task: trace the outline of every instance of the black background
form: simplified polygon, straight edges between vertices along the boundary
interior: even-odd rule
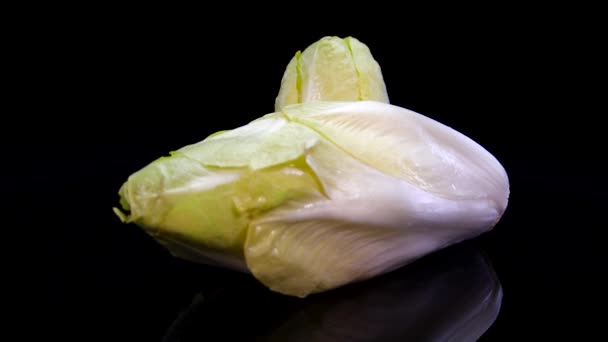
[[[391,103],[422,113],[456,129],[480,143],[502,162],[512,182],[509,209],[495,230],[473,241],[489,255],[505,292],[501,313],[484,340],[522,339],[584,334],[599,327],[602,307],[599,279],[605,272],[603,242],[599,233],[605,225],[594,219],[604,205],[600,166],[593,148],[600,145],[599,125],[592,121],[601,112],[585,107],[600,92],[590,85],[599,76],[592,65],[599,42],[593,39],[594,20],[572,20],[578,13],[545,9],[492,10],[463,17],[446,12],[442,17],[430,11],[423,19],[417,12],[382,10],[377,13],[361,9],[354,15],[343,14],[340,21],[316,7],[280,13],[262,19],[236,4],[244,20],[235,14],[208,9],[193,14],[134,11],[124,15],[118,7],[102,15],[94,9],[43,21],[23,44],[30,52],[22,54],[30,72],[20,79],[37,94],[24,100],[15,120],[23,120],[31,137],[11,146],[12,152],[28,149],[28,154],[18,153],[19,176],[29,180],[25,185],[9,184],[8,189],[30,208],[21,224],[39,227],[44,255],[37,260],[36,273],[43,275],[50,333],[90,340],[160,341],[175,318],[197,292],[212,291],[242,279],[226,271],[194,265],[172,258],[137,227],[121,225],[110,209],[117,203],[117,190],[128,175],[158,157],[219,130],[234,128],[272,111],[285,66],[294,53],[326,35],[353,36],[367,44],[382,68]],[[273,306],[259,306],[259,318]]]

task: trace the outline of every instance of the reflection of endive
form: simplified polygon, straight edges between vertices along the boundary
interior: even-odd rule
[[[289,295],[303,297],[374,277],[400,267],[447,246],[476,236],[492,229],[504,213],[508,202],[509,184],[506,172],[493,155],[468,137],[432,119],[389,103],[380,68],[365,45],[354,39],[324,38],[296,56],[287,68],[275,104],[275,111],[236,129],[215,133],[202,141],[184,147],[151,163],[129,177],[120,190],[122,210],[114,210],[123,221],[138,224],[170,250],[173,255],[199,262],[218,264],[250,273],[272,290]]]
[[[221,296],[195,303],[175,324],[166,341],[189,341],[188,337],[209,337],[215,334],[235,338],[247,336],[256,341],[304,341],[308,342],[325,341],[450,341],[459,342],[476,341],[493,323],[497,317],[501,306],[502,290],[498,279],[488,259],[476,249],[469,246],[458,246],[402,269],[371,280],[307,298],[295,309],[289,306],[290,299],[272,294],[264,294],[243,288],[228,290]],[[227,326],[248,322],[246,327],[230,331]],[[229,318],[217,313],[217,310],[231,313]]]

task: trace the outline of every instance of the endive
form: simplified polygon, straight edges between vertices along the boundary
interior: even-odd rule
[[[281,87],[275,102],[275,110],[279,111],[283,106],[291,104],[315,101],[341,101],[372,100],[388,103],[389,99],[379,64],[373,57],[368,47],[355,38],[349,37],[342,39],[335,37],[324,37],[307,48],[302,52],[297,52],[288,65],[281,81]]]
[[[379,67],[367,48],[352,49],[352,53],[323,53],[323,45],[338,46],[342,39],[331,37],[323,39],[304,51],[317,49],[315,57],[297,67],[300,75],[314,75],[292,82],[293,64],[287,67],[275,111],[236,129],[220,132],[153,162],[131,175],[119,191],[123,210],[114,209],[123,221],[136,223],[166,246],[173,255],[199,262],[217,264],[250,273],[273,291],[301,297],[376,276],[407,264],[429,253],[492,229],[506,209],[509,193],[508,177],[500,163],[485,149],[464,135],[425,116],[389,103]],[[351,62],[357,65],[369,65],[363,72],[341,67]],[[344,90],[331,82],[340,78],[352,91]],[[309,78],[320,79],[329,75],[333,78],[307,84]]]

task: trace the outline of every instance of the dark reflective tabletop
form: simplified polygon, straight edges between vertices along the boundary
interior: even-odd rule
[[[253,282],[247,280],[211,291],[197,293],[188,307],[184,309],[169,328],[163,341],[169,342],[206,340],[212,337],[241,340],[274,341],[475,341],[489,329],[499,314],[502,300],[502,288],[489,260],[480,250],[473,246],[468,245],[452,248],[415,264],[369,281],[348,286],[301,300],[287,297],[267,291]]]

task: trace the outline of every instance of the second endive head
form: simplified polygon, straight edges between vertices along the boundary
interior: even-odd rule
[[[389,99],[380,66],[371,53],[367,46],[355,38],[349,37],[343,39],[335,36],[327,36],[319,40],[308,47],[302,52],[298,51],[289,63],[282,78],[280,90],[275,102],[275,110],[279,111],[286,105],[316,101],[375,101],[389,103]]]

